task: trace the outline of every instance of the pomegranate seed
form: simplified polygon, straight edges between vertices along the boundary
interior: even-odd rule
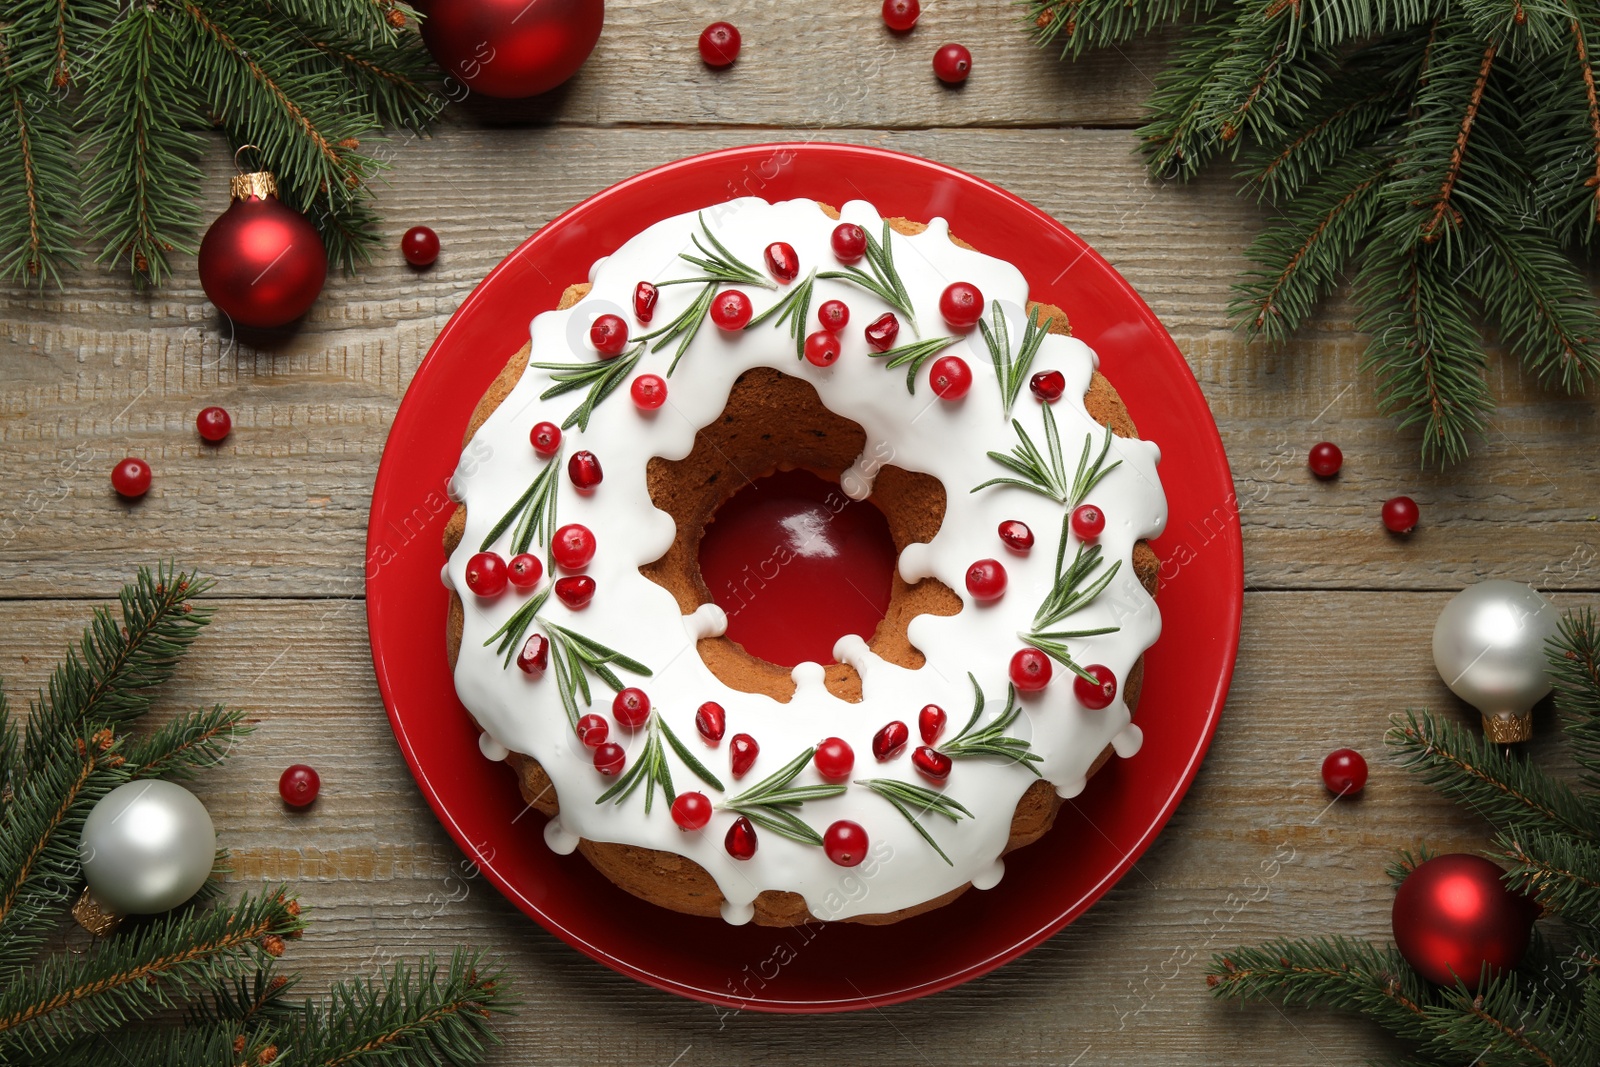
[[[867,236],[864,228],[852,223],[841,223],[832,231],[831,244],[835,257],[847,264],[858,262],[865,254],[867,249]]]
[[[717,294],[712,303],[709,314],[716,326],[725,331],[735,331],[743,329],[751,319],[753,309],[749,299],[742,291],[731,289]]]
[[[465,577],[468,588],[477,596],[487,598],[497,596],[504,591],[508,583],[508,577],[505,562],[499,555],[493,552],[481,552],[472,556],[467,562]]]
[[[614,776],[618,774],[624,769],[626,762],[626,755],[624,749],[619,745],[613,742],[605,742],[594,749],[594,764],[597,771],[605,776]]]
[[[889,29],[898,32],[907,32],[913,28],[920,14],[919,0],[884,0],[882,11],[883,20]]]
[[[151,468],[142,460],[130,457],[122,460],[114,468],[111,475],[112,486],[118,494],[126,498],[137,498],[143,496],[149,489],[151,482]]]
[[[737,60],[742,42],[740,33],[732,24],[725,22],[716,22],[707,26],[699,37],[698,48],[703,61],[709,66],[715,69],[722,69],[730,66]]]
[[[972,63],[970,51],[960,44],[950,43],[937,50],[933,58],[933,68],[937,78],[943,83],[953,85],[963,83],[970,74]]]
[[[542,576],[543,566],[539,558],[527,552],[514,556],[507,565],[508,580],[513,587],[519,590],[526,590],[535,587]]]
[[[1019,691],[1028,692],[1043,689],[1050,681],[1053,671],[1051,660],[1043,651],[1029,647],[1020,650],[1013,655],[1009,667],[1009,676],[1012,683]]]
[[[641,281],[636,285],[633,301],[635,316],[641,325],[647,324],[652,320],[655,308],[659,298],[659,291],[657,287],[648,281]]]
[[[1320,442],[1311,448],[1308,459],[1308,467],[1318,478],[1330,478],[1339,473],[1342,466],[1342,452],[1337,445],[1330,442]]]
[[[1382,520],[1387,529],[1396,534],[1408,534],[1414,529],[1420,519],[1420,509],[1411,497],[1399,496],[1386,501],[1382,509]]]
[[[517,665],[525,674],[541,674],[548,668],[548,641],[543,635],[535,634],[529,637],[520,651],[516,660]]]
[[[211,406],[201,410],[196,417],[196,428],[202,439],[209,443],[216,443],[225,439],[231,431],[231,416],[223,407]]]
[[[837,782],[847,779],[853,766],[854,758],[853,751],[847,742],[837,737],[825,738],[817,747],[814,757],[814,763],[820,775],[825,779]]]
[[[783,242],[774,242],[765,249],[764,256],[767,268],[774,278],[786,284],[793,281],[799,273],[799,261],[795,250],[790,244]]]
[[[890,761],[903,750],[909,738],[909,730],[905,723],[898,721],[891,721],[879,730],[874,736],[871,747],[875,759],[882,762]]]
[[[637,376],[630,385],[630,392],[634,403],[640,410],[651,411],[661,408],[667,399],[667,385],[664,379],[657,375],[648,373]]]
[[[603,471],[597,457],[591,451],[580,451],[573,454],[568,461],[568,471],[569,479],[580,492],[591,491],[603,481]]]
[[[931,388],[942,399],[948,401],[958,400],[965,396],[972,384],[972,373],[966,362],[957,356],[944,356],[931,363],[929,379]]]
[[[1063,374],[1058,371],[1051,370],[1038,372],[1030,378],[1030,390],[1036,398],[1046,403],[1053,403],[1060,399],[1065,390],[1065,379]]]
[[[941,783],[947,779],[952,766],[951,758],[927,745],[916,748],[913,754],[912,761],[915,768],[926,777],[933,781]]]
[[[1321,775],[1326,788],[1331,792],[1340,796],[1360,794],[1368,779],[1368,766],[1361,754],[1352,749],[1343,748],[1331,752],[1324,760],[1321,766]]]
[[[842,867],[853,867],[861,863],[867,853],[868,839],[864,828],[857,823],[847,820],[838,820],[831,824],[824,833],[824,850],[830,861]]]
[[[1026,524],[1018,520],[1006,520],[999,525],[998,532],[1000,538],[1007,548],[1020,553],[1026,553],[1034,545],[1034,535]]]
[[[731,826],[725,838],[725,849],[734,859],[747,860],[753,857],[757,849],[757,837],[755,829],[748,818],[741,816]]]
[[[679,828],[684,831],[693,831],[701,829],[709,823],[713,810],[712,804],[704,794],[699,792],[687,792],[676,797],[671,806],[671,816]]]
[[[1073,531],[1081,540],[1091,541],[1099,537],[1105,528],[1105,517],[1103,511],[1093,504],[1082,504],[1072,511],[1071,524]]]
[[[591,561],[596,552],[597,542],[592,532],[586,527],[580,524],[570,524],[561,527],[556,531],[552,546],[552,553],[556,563],[568,570],[580,570]]]
[[[734,735],[730,742],[730,763],[732,776],[737,779],[743,777],[754,763],[759,753],[759,745],[751,735],[742,733]]]
[[[596,592],[596,583],[593,578],[585,575],[563,577],[555,581],[553,586],[555,594],[571,610],[581,610],[591,602]]]
[[[818,306],[817,316],[820,324],[826,330],[837,332],[845,328],[849,320],[849,308],[842,300],[830,299]]]
[[[720,742],[725,732],[725,711],[719,703],[709,701],[702,704],[696,714],[695,723],[697,730],[708,744],[714,746]]]
[[[900,326],[898,319],[893,313],[885,313],[866,327],[865,334],[869,348],[875,352],[886,352],[893,348]]]
[[[1110,706],[1116,695],[1118,686],[1116,676],[1108,667],[1098,664],[1090,664],[1083,669],[1095,678],[1094,683],[1079,675],[1074,678],[1074,694],[1085,707],[1095,711]]]
[[[536,453],[547,458],[553,455],[559,449],[562,437],[562,433],[559,427],[552,423],[544,421],[535,424],[530,432],[530,442]]]
[[[600,715],[590,713],[579,718],[576,727],[576,733],[581,743],[590,748],[596,748],[605,742],[609,735],[609,726],[604,718]]]
[[[982,315],[984,307],[984,298],[978,287],[966,282],[955,282],[947,286],[942,292],[939,305],[941,313],[951,327],[957,329],[968,329],[976,325]]]
[[[997,559],[982,559],[971,565],[966,572],[966,586],[973,597],[980,601],[993,601],[1002,596],[1006,588],[1007,576],[1004,567]]]
[[[841,348],[837,335],[827,330],[818,330],[807,336],[804,343],[804,355],[807,361],[818,367],[829,367],[838,360]]]
[[[304,764],[296,764],[288,767],[281,773],[278,785],[280,796],[284,802],[292,807],[301,808],[308,806],[316,800],[320,790],[320,776],[314,768]]]
[[[603,314],[596,318],[590,327],[590,339],[593,346],[603,359],[611,358],[621,353],[626,347],[628,338],[628,327],[622,318],[613,314]]]
[[[436,234],[431,228],[424,226],[414,226],[407,230],[402,238],[401,249],[404,257],[412,266],[425,267],[435,262],[440,248],[440,243]]]
[[[650,700],[643,690],[635,687],[621,689],[614,698],[612,708],[614,716],[620,724],[631,729],[636,729],[644,725],[649,717],[651,706]]]
[[[947,714],[942,708],[934,704],[930,704],[923,707],[919,714],[919,734],[924,743],[928,745],[934,745],[945,727],[947,720]]]

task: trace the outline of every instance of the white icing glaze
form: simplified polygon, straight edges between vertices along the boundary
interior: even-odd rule
[[[768,323],[732,336],[705,322],[670,379],[667,407],[646,416],[629,401],[626,384],[596,408],[587,431],[567,430],[565,455],[587,448],[599,456],[606,476],[596,491],[580,495],[563,476],[558,491],[559,522],[584,524],[596,533],[599,549],[586,571],[598,584],[591,606],[573,612],[552,597],[541,614],[651,666],[653,677],[621,676],[647,691],[657,712],[733,793],[766,777],[825,736],[844,737],[857,755],[852,778],[889,778],[926,785],[909,761],[915,742],[886,764],[872,759],[870,738],[886,722],[899,718],[915,733],[918,709],[931,702],[946,708],[952,738],[972,712],[971,671],[988,697],[985,723],[1005,707],[1008,665],[1050,584],[1064,507],[1046,497],[1010,486],[968,489],[1003,472],[985,452],[1009,452],[1015,441],[987,349],[976,330],[944,351],[965,358],[975,377],[967,397],[951,404],[934,398],[922,369],[915,394],[867,350],[862,328],[889,308],[873,295],[844,281],[818,280],[811,307],[836,297],[851,307],[840,360],[825,370],[797,360],[790,333]],[[869,444],[842,478],[847,494],[862,498],[885,463],[936,476],[947,488],[948,510],[937,536],[902,552],[898,570],[909,581],[935,576],[964,599],[960,614],[913,618],[907,634],[928,661],[916,671],[881,660],[858,635],[840,638],[834,654],[861,672],[864,700],[850,704],[826,692],[820,664],[795,667],[796,694],[788,704],[733,690],[710,673],[693,642],[723,632],[727,617],[712,605],[683,616],[672,595],[638,572],[668,549],[674,521],[651,503],[644,476],[649,458],[681,459],[691,451],[695,433],[720,415],[737,375],[761,365],[810,381],[829,409],[863,426]],[[984,889],[998,883],[1013,809],[1035,776],[1022,766],[992,758],[957,759],[944,791],[978,815],[955,823],[929,815],[924,824],[954,862],[948,866],[886,801],[861,786],[805,805],[800,815],[820,832],[838,818],[859,822],[873,843],[871,868],[838,868],[818,849],[758,828],[758,853],[746,862],[729,857],[722,841],[735,816],[720,809],[702,832],[680,832],[659,799],[646,817],[641,790],[621,805],[593,801],[616,780],[600,776],[560,707],[554,674],[531,679],[483,643],[526,599],[513,590],[487,601],[467,592],[464,567],[487,533],[545,465],[527,443],[533,422],[563,422],[583,393],[540,400],[549,372],[530,368],[480,430],[452,482],[468,509],[465,537],[447,565],[446,582],[463,594],[465,622],[455,679],[459,695],[486,732],[485,756],[509,749],[536,757],[553,781],[563,810],[544,830],[551,849],[569,853],[581,838],[678,852],[708,870],[726,898],[721,914],[730,924],[750,921],[754,897],[766,889],[800,892],[813,914],[835,919],[907,908],[969,883]],[[1106,559],[1123,561],[1117,577],[1102,595],[1068,620],[1073,630],[1118,625],[1117,632],[1070,642],[1078,662],[1105,664],[1121,680],[1160,633],[1160,616],[1130,565],[1135,542],[1159,534],[1167,519],[1153,442],[1115,438],[1116,467],[1088,496],[1108,517],[1100,542]],[[593,359],[587,326],[601,312],[621,313],[636,334],[631,298],[636,282],[694,276],[679,258],[699,224],[693,212],[654,224],[592,267],[592,291],[571,309],[541,313],[531,324],[533,363]],[[1074,700],[1071,673],[1057,664],[1049,687],[1021,698],[1023,713],[1010,730],[1042,757],[1036,768],[1065,797],[1083,790],[1087,769],[1108,743],[1124,758],[1137,752],[1141,737],[1120,694],[1110,707],[1092,712]],[[920,236],[891,236],[894,260],[911,298],[921,337],[950,335],[937,310],[940,293],[951,281],[966,280],[1006,308],[1014,347],[1021,339],[1029,287],[1015,266],[950,243],[945,220],[935,218]],[[705,209],[704,221],[737,258],[760,268],[764,246],[779,239],[795,246],[803,271],[837,268],[828,240],[835,224],[808,199],[775,203],[747,197]],[[1086,434],[1103,435],[1082,404],[1097,357],[1076,338],[1047,336],[1031,369],[1062,371],[1069,385],[1054,409],[1070,472]],[[709,699],[727,709],[727,736],[749,732],[762,746],[754,767],[737,783],[729,772],[728,746],[705,747],[692,724],[697,707]],[[965,591],[966,567],[985,556],[1002,560],[1010,582],[1004,598],[980,606]],[[615,725],[607,686],[591,678],[595,713],[605,716],[633,764],[647,737]],[[696,297],[697,285],[664,286],[650,329],[670,321]],[[1006,551],[995,531],[1007,518],[1027,522],[1037,541],[1026,555]],[[1043,444],[1041,405],[1024,390],[1011,413]],[[883,223],[871,204],[851,201],[841,215],[877,236]],[[675,786],[724,799],[668,753]],[[784,292],[742,286],[759,314]],[[671,350],[646,354],[638,371],[665,374]],[[794,784],[822,781],[808,766]],[[903,322],[900,344],[914,338]]]

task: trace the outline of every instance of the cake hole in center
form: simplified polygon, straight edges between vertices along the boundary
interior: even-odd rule
[[[698,553],[701,575],[714,600],[728,615],[727,637],[755,656],[788,669],[804,661],[834,664],[833,648],[839,637],[852,633],[869,640],[889,608],[897,555],[887,519],[871,501],[851,501],[836,484],[804,469],[794,469],[765,476],[738,491],[720,506],[705,529]]]

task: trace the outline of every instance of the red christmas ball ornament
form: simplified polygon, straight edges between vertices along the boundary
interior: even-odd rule
[[[728,22],[717,22],[709,25],[702,31],[698,41],[698,48],[703,61],[712,68],[719,69],[729,67],[737,60],[742,44],[742,38],[737,28]]]
[[[407,230],[401,239],[401,251],[407,262],[416,267],[425,267],[434,263],[439,252],[440,244],[437,234],[431,228],[424,226],[414,226]]]
[[[113,468],[111,479],[114,490],[122,497],[130,499],[141,497],[148,491],[151,483],[151,467],[141,459],[130,457],[122,460]]]
[[[938,79],[945,84],[955,85],[963,83],[969,75],[972,67],[972,59],[969,49],[957,43],[949,43],[937,50],[933,58],[933,69]]]
[[[1342,748],[1327,754],[1321,766],[1321,775],[1326,788],[1337,796],[1355,795],[1361,792],[1368,779],[1368,766],[1364,758],[1353,749]]]
[[[283,802],[295,808],[303,808],[310,805],[316,800],[320,790],[320,777],[317,771],[308,765],[294,764],[285,769],[280,776],[278,787]]]
[[[225,439],[231,431],[231,417],[224,407],[211,406],[203,409],[198,413],[196,420],[197,433],[208,443],[218,443]]]
[[[1447,854],[1425,861],[1407,875],[1396,895],[1392,912],[1393,935],[1397,947],[1408,963],[1427,979],[1440,985],[1454,986],[1458,979],[1475,993],[1487,969],[1490,974],[1515,967],[1526,950],[1538,908],[1532,900],[1505,887],[1502,868],[1482,857],[1465,854]]]
[[[427,0],[417,6],[425,16],[420,26],[424,43],[451,80],[461,83],[470,92],[498,98],[523,98],[545,92],[568,80],[588,58],[600,35],[604,14],[604,0]]]
[[[321,291],[327,274],[327,256],[321,237],[305,216],[279,201],[275,179],[268,171],[258,171],[236,176],[230,181],[231,204],[206,232],[198,253],[198,273],[208,299],[235,322],[248,327],[265,328],[284,325],[305,313]]]

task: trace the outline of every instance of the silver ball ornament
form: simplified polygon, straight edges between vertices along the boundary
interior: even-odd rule
[[[208,879],[215,860],[216,833],[209,813],[199,799],[181,785],[159,780],[140,780],[121,785],[102,798],[90,812],[83,827],[79,850],[89,892],[101,907],[120,914],[153,914],[170,910],[190,899]]]
[[[1467,588],[1450,600],[1439,616],[1433,635],[1433,655],[1439,674],[1454,693],[1480,710],[1486,735],[1498,744],[1525,741],[1532,735],[1531,708],[1552,689],[1546,670],[1545,643],[1558,632],[1558,612],[1546,599],[1528,585],[1504,580],[1489,580]]]

